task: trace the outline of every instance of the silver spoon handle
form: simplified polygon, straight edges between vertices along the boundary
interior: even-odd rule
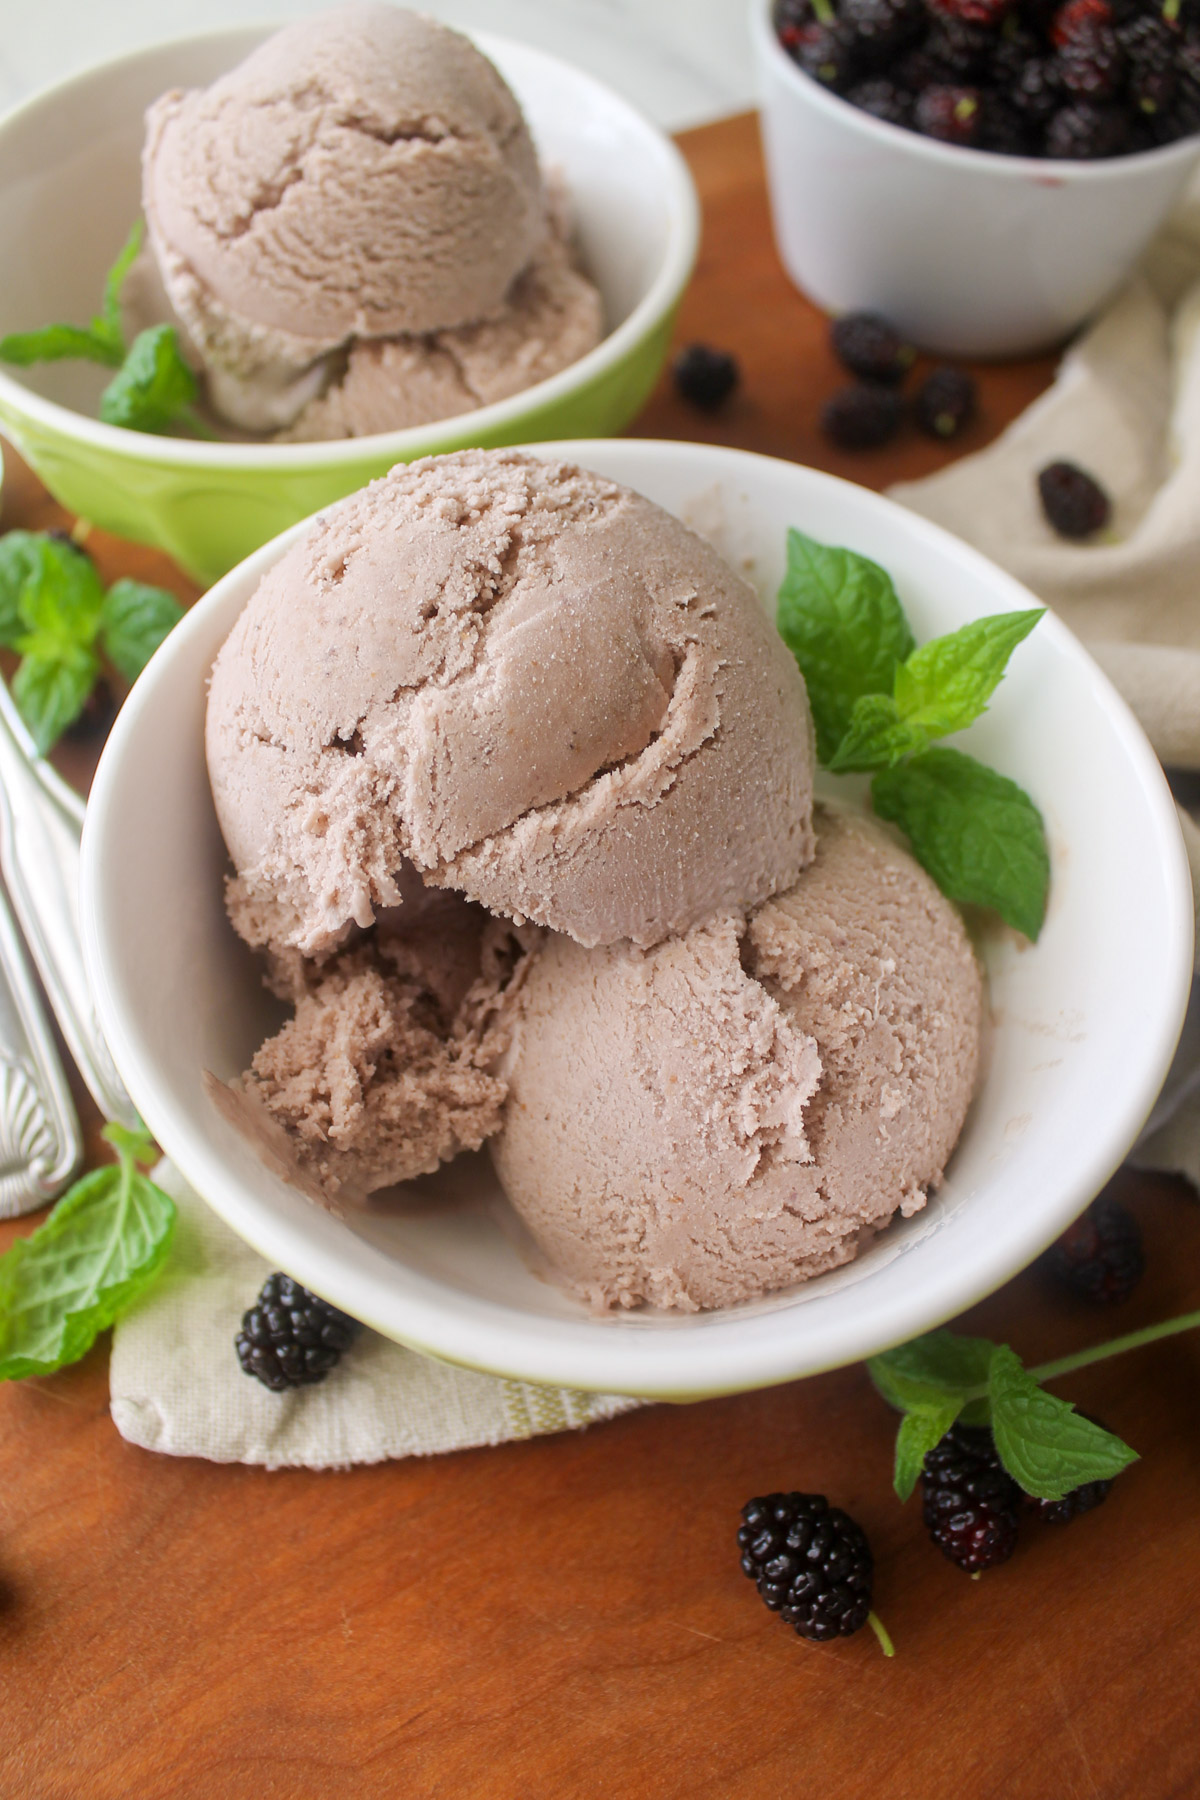
[[[83,1147],[79,1124],[62,1066],[8,902],[0,895],[0,1218],[15,1217],[48,1203],[61,1191],[81,1160]]]
[[[136,1129],[140,1121],[109,1054],[94,1009],[83,960],[79,904],[79,848],[85,803],[39,754],[4,682],[0,686],[0,864],[17,919],[72,1057],[104,1116]]]

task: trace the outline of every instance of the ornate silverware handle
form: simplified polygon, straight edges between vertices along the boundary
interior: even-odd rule
[[[65,1040],[85,1082],[104,1115],[135,1129],[140,1121],[109,1054],[94,1009],[83,960],[79,905],[79,848],[85,803],[39,754],[4,683],[0,684],[0,862],[12,905]]]
[[[78,1121],[62,1066],[14,919],[6,901],[0,895],[0,1217],[14,1217],[47,1203],[61,1191],[82,1157],[82,1141]]]

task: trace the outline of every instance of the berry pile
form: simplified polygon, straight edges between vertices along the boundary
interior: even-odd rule
[[[924,1521],[934,1544],[956,1565],[975,1576],[1006,1561],[1015,1550],[1022,1508],[1048,1523],[1065,1524],[1102,1503],[1112,1486],[1111,1480],[1095,1480],[1069,1491],[1061,1500],[1049,1501],[1028,1497],[1002,1466],[990,1429],[956,1423],[924,1460],[922,1479]]]
[[[1141,1228],[1134,1216],[1113,1196],[1102,1193],[1044,1254],[1049,1270],[1082,1297],[1102,1304],[1119,1303],[1129,1298],[1143,1275],[1145,1263]]]
[[[878,118],[952,144],[1004,154],[1090,159],[1144,150],[1200,131],[1200,0],[953,0],[775,0],[775,26],[783,48],[806,74]]]
[[[851,450],[871,449],[889,441],[901,428],[908,411],[898,389],[915,361],[916,351],[886,318],[871,312],[851,312],[834,320],[829,341],[836,357],[859,380],[838,390],[826,403],[821,414],[822,431],[839,447]],[[910,412],[917,426],[931,436],[945,440],[956,437],[975,415],[977,397],[974,379],[961,369],[944,364],[932,370],[917,389]]]

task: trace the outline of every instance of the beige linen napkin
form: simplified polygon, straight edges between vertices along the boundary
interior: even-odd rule
[[[922,481],[896,486],[893,497],[965,538],[1028,584],[1080,636],[1127,699],[1165,764],[1200,769],[1200,187],[1197,183],[1154,245],[1137,277],[1065,356],[1055,384],[989,447]],[[1035,484],[1037,470],[1060,457],[1078,463],[1100,479],[1115,503],[1112,524],[1098,541],[1071,543],[1057,537],[1042,517]]]
[[[243,1312],[252,1303],[270,1267],[204,1205],[175,1169],[164,1161],[154,1177],[175,1198],[180,1214],[167,1273],[115,1328],[110,1367],[111,1414],[123,1438],[145,1448],[182,1456],[283,1467],[334,1468],[523,1439],[604,1420],[642,1404],[634,1399],[539,1387],[475,1373],[413,1353],[368,1330],[321,1384],[276,1395],[242,1372],[232,1344]]]

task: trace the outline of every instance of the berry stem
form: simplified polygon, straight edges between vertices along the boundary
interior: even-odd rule
[[[1151,1325],[1084,1350],[1047,1362],[1029,1370],[1029,1374],[1038,1382],[1052,1380],[1091,1364],[1176,1334],[1200,1327],[1200,1309]]]
[[[835,15],[831,0],[812,0],[813,10],[821,24],[827,26],[835,23]]]
[[[867,1622],[872,1629],[881,1647],[883,1654],[889,1658],[894,1657],[895,1651],[893,1643],[885,1627],[873,1610],[868,1615]]]

